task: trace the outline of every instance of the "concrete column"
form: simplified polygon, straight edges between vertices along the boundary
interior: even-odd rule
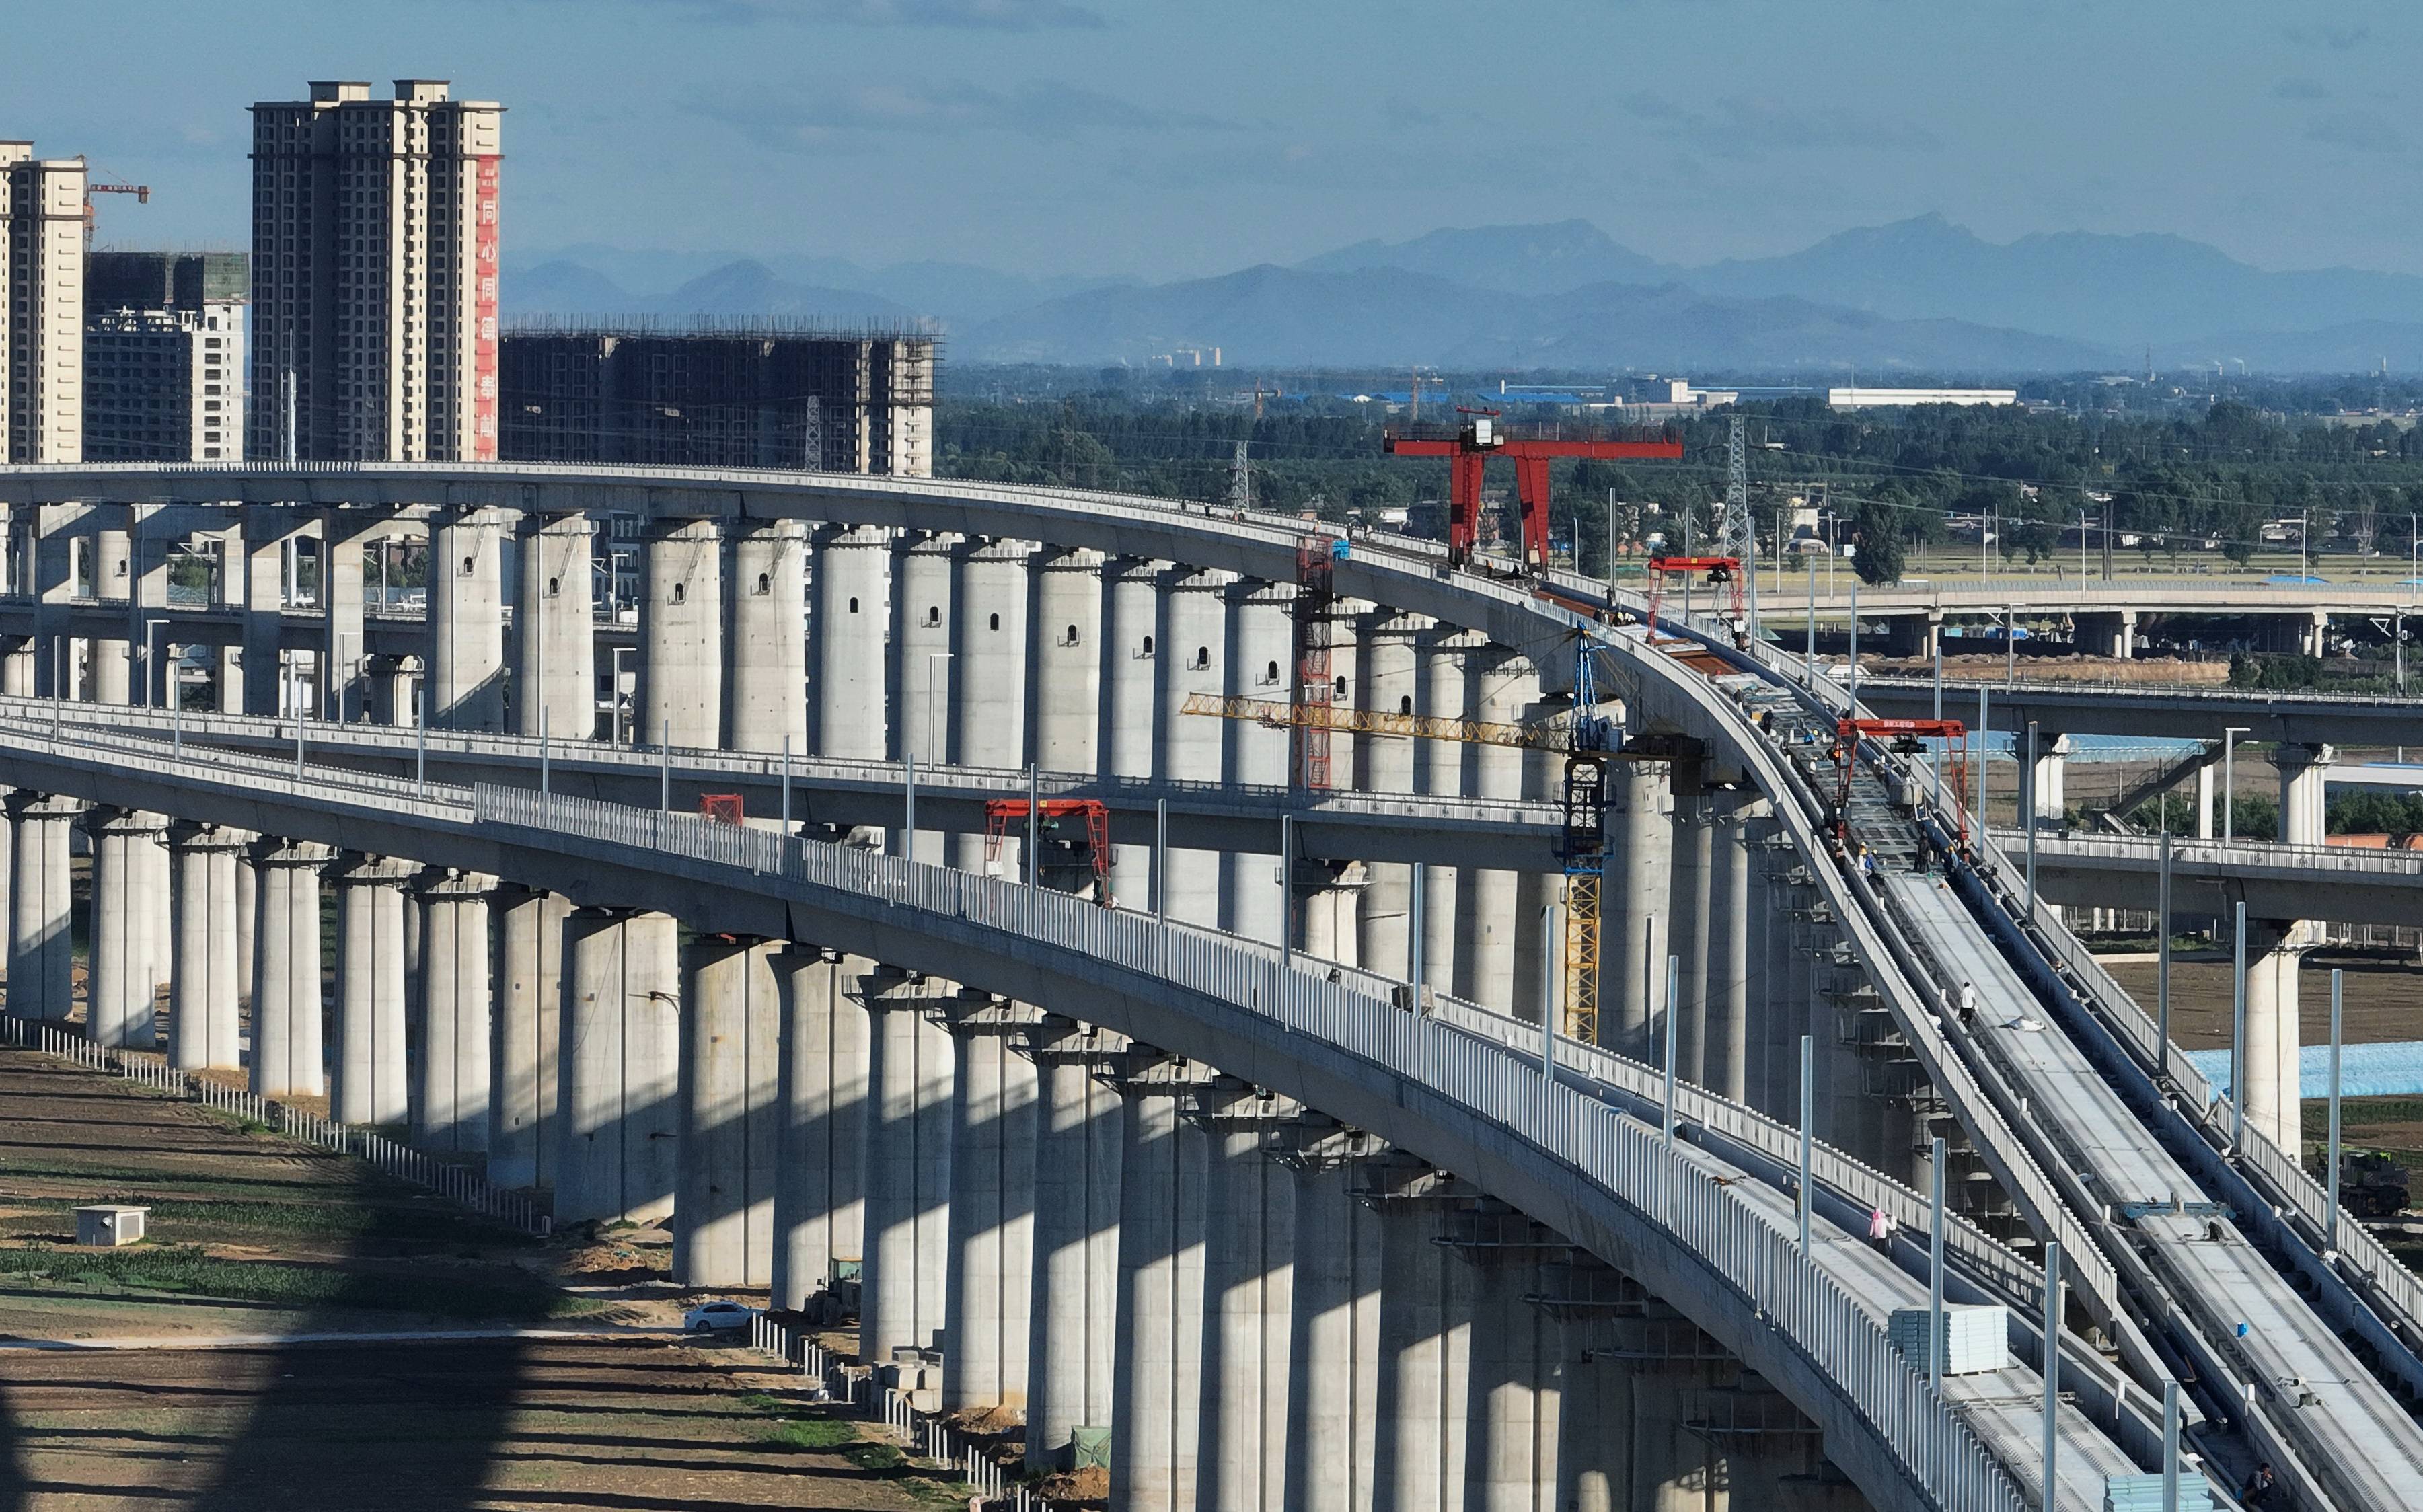
[[[1030,684],[1026,622],[1030,589],[1028,561],[1035,548],[1026,542],[1002,540],[968,544],[958,555],[956,623],[949,748],[959,765],[1019,769],[1026,764],[1027,691]]]
[[[1101,555],[1088,549],[1047,551],[1036,564],[1034,644],[1030,655],[1035,691],[1030,701],[1034,728],[1031,748],[1035,764],[1044,771],[1093,774],[1099,770],[1104,661],[1101,640],[1104,605]]]
[[[1766,902],[1762,843],[1769,811],[1754,790],[1740,788],[1712,793],[1712,868],[1703,994],[1705,1031],[1702,1046],[1701,1083],[1735,1103],[1749,1101],[1756,1080],[1752,1067],[1753,1020],[1761,1016],[1766,984]]]
[[[264,1097],[320,1096],[325,1089],[320,893],[322,871],[335,856],[325,844],[264,838],[251,848],[260,898],[256,912],[254,990],[251,1021],[251,1090]]]
[[[148,1001],[169,984],[172,972],[173,938],[170,867],[166,840],[166,820],[163,818],[159,827],[138,837],[132,850],[136,862],[146,876],[142,891],[147,914],[144,937],[149,950],[140,979],[141,989]]]
[[[180,1070],[235,1070],[241,1066],[236,923],[236,853],[253,838],[246,833],[183,820],[171,824],[173,963],[170,1007],[171,1063]]]
[[[419,872],[414,862],[347,852],[330,874],[338,889],[338,984],[331,1116],[342,1124],[380,1126],[402,1125],[410,1118],[412,1093],[408,1066],[404,964],[404,891]]]
[[[775,1178],[772,1297],[776,1307],[800,1308],[833,1284],[835,1261],[859,1262],[863,1256],[871,1028],[857,986],[874,964],[795,944],[776,953],[774,965],[783,1015],[778,1100],[781,1121]]]
[[[236,901],[236,971],[238,1000],[247,1006],[254,1001],[260,892],[257,870],[253,864],[254,845],[248,843],[226,860],[226,876]]]
[[[514,724],[517,733],[535,737],[544,731],[552,740],[570,741],[594,739],[598,720],[595,683],[594,552],[594,521],[581,514],[546,516],[527,514],[517,524],[518,567],[515,618]]]
[[[2080,653],[2086,655],[2114,659],[2130,659],[2134,654],[2138,617],[2134,609],[2102,613],[2081,613],[2074,616],[2074,641]]]
[[[1197,1091],[1195,1119],[1207,1132],[1202,1388],[1197,1505],[1212,1512],[1280,1512],[1285,1503],[1295,1225],[1294,1176],[1267,1154],[1281,1125],[1294,1117],[1298,1106],[1223,1075]]]
[[[1204,1287],[1206,1145],[1204,1135],[1180,1115],[1200,1072],[1139,1046],[1122,1087],[1125,1094],[1118,1266],[1118,1332],[1114,1368],[1110,1504],[1114,1512],[1193,1512],[1197,1505]]]
[[[100,529],[93,534],[94,559],[92,573],[93,596],[99,604],[124,606],[133,596],[131,536],[123,525]],[[91,680],[87,692],[93,701],[119,705],[132,702],[131,642],[124,635],[92,638],[89,649]],[[127,512],[121,507],[106,511],[106,517],[123,520]]]
[[[372,723],[404,729],[414,728],[419,716],[420,687],[425,667],[420,657],[382,655],[372,658],[364,675],[368,705],[366,717]]]
[[[1133,558],[1115,558],[1101,571],[1102,600],[1101,631],[1097,638],[1101,656],[1099,767],[1103,776],[1146,779],[1154,775],[1156,725],[1159,710],[1156,685],[1161,633],[1157,563]],[[1151,846],[1132,843],[1115,845],[1112,881],[1116,898],[1123,906],[1143,910],[1152,906]]]
[[[1433,624],[1425,618],[1382,609],[1362,617],[1354,690],[1354,706],[1372,713],[1414,715],[1418,687],[1417,638]],[[1359,961],[1368,968],[1401,979],[1410,977],[1411,863],[1374,862],[1368,865],[1369,879],[1359,912]],[[1354,783],[1362,792],[1409,793],[1415,790],[1416,742],[1405,738],[1370,738],[1357,742]]]
[[[2319,658],[2327,654],[2327,635],[2330,616],[2327,610],[2314,610],[2300,630],[2300,650],[2304,655]]]
[[[6,802],[14,831],[10,858],[11,931],[8,977],[9,1011],[18,1017],[65,1021],[71,1012],[71,900],[70,875],[70,829],[83,805],[77,800],[18,790],[8,794]]]
[[[1468,869],[1463,873],[1459,904],[1464,915],[1459,939],[1465,962],[1460,971],[1470,998],[1497,1011],[1513,1014],[1520,997],[1536,1019],[1540,1008],[1537,976],[1529,984],[1519,982],[1515,969],[1519,886],[1515,872]],[[1528,660],[1498,647],[1486,647],[1465,654],[1465,705],[1470,717],[1497,723],[1519,723],[1528,717],[1539,695],[1537,673]],[[1487,798],[1518,799],[1523,796],[1525,752],[1510,747],[1476,746],[1470,757],[1475,795]]]
[[[1669,955],[1675,960],[1676,1069],[1681,1080],[1702,1081],[1708,1008],[1706,991],[1710,962],[1715,833],[1711,801],[1705,794],[1674,798],[1670,867],[1670,926],[1666,942],[1650,959],[1649,1000],[1652,1007],[1647,1037],[1655,1061],[1662,1057]]]
[[[954,609],[959,536],[944,534],[900,538],[893,557],[895,625],[890,654],[895,733],[891,753],[895,761],[912,755],[921,767],[938,766],[953,760],[950,732],[955,708],[957,616]],[[898,852],[929,862],[949,862],[941,832],[928,829],[917,843],[902,836]]]
[[[84,821],[91,850],[91,921],[87,986],[87,1030],[94,1043],[104,1047],[150,1049],[157,1043],[152,967],[154,921],[164,912],[151,893],[155,879],[142,851],[165,830],[166,820],[157,814],[110,808],[89,810]]]
[[[2196,769],[2195,834],[2198,839],[2209,840],[2216,837],[2214,764],[2209,760]]]
[[[1468,1268],[1451,1258],[1438,1241],[1447,1236],[1447,1219],[1465,1195],[1451,1178],[1417,1162],[1392,1158],[1365,1165],[1366,1187],[1378,1204],[1383,1285],[1380,1311],[1375,1506],[1394,1512],[1454,1512],[1465,1505],[1468,1370],[1473,1284]]]
[[[294,512],[277,506],[244,505],[241,510],[241,533],[230,542],[243,561],[242,713],[274,717],[284,711],[284,691],[281,647],[285,601],[285,561],[294,526]]]
[[[680,1081],[682,1117],[673,1230],[673,1279],[690,1287],[768,1285],[772,1272],[773,1196],[778,1147],[775,1112],[780,1017],[770,943],[721,936],[701,936],[685,949]]]
[[[1181,712],[1188,697],[1197,693],[1219,695],[1227,692],[1226,598],[1234,575],[1182,567],[1172,568],[1162,576],[1162,627],[1156,654],[1162,706],[1153,775],[1166,780],[1220,780],[1224,775],[1225,739],[1220,721]],[[1167,858],[1169,875],[1160,882],[1169,916],[1184,922],[1219,928],[1223,862],[1217,853],[1172,846]]]
[[[1035,1470],[1069,1469],[1074,1429],[1110,1426],[1116,1336],[1123,1110],[1120,1094],[1104,1073],[1125,1063],[1124,1038],[1053,1014],[1027,1030],[1026,1053],[1036,1062],[1038,1099],[1036,1134],[1032,1278],[1026,1399],[1026,1463]]]
[[[1798,1121],[1799,1037],[1808,1028],[1807,1007],[1797,994],[1798,965],[1796,920],[1808,904],[1807,873],[1787,843],[1766,851],[1765,993],[1757,1007],[1763,1017],[1760,1042],[1764,1048],[1762,1093],[1755,1103],[1764,1112],[1790,1124]]]
[[[552,1187],[558,1150],[564,923],[573,909],[569,900],[560,895],[508,884],[500,889],[493,905],[495,1039],[487,1173],[491,1184],[510,1188]]]
[[[1370,1512],[1374,1505],[1381,1260],[1378,1216],[1356,1196],[1355,1160],[1374,1153],[1374,1142],[1318,1114],[1308,1114],[1284,1145],[1293,1172],[1295,1220],[1287,1390],[1286,1474],[1282,1504],[1295,1512]]]
[[[2065,773],[2067,756],[2073,750],[2067,735],[2039,729],[2036,743],[2036,760],[2031,768],[2025,758],[2025,729],[2019,732],[2021,811],[2034,814],[2040,825],[2059,826],[2066,812]]]
[[[1295,691],[1292,606],[1295,586],[1247,579],[1230,590],[1227,616],[1228,651],[1225,689],[1230,696],[1290,702]],[[1285,888],[1279,875],[1275,825],[1269,852],[1231,852],[1223,858],[1223,924],[1228,931],[1275,944],[1293,926],[1292,878]],[[1211,732],[1181,728],[1178,738],[1217,737],[1226,741],[1221,776],[1225,783],[1285,788],[1293,781],[1291,732],[1252,720],[1222,719]],[[1215,723],[1199,716],[1187,717],[1195,725]]]
[[[343,723],[358,722],[367,717],[370,703],[369,657],[365,632],[364,546],[387,529],[388,514],[385,510],[358,507],[324,508],[320,516],[320,603],[325,632],[319,656],[319,688],[316,717]]]
[[[696,748],[719,748],[723,730],[724,618],[721,525],[714,519],[655,521],[646,537],[641,614],[641,651],[638,742]]]
[[[1614,1356],[1617,1343],[1613,1320],[1619,1311],[1638,1311],[1638,1296],[1626,1296],[1623,1276],[1592,1256],[1576,1252],[1565,1260],[1543,1266],[1542,1289],[1544,1304],[1562,1319],[1563,1353],[1560,1383],[1554,1506],[1565,1512],[1629,1512],[1631,1464],[1631,1371]]]
[[[37,664],[36,642],[33,637],[0,637],[0,694],[11,697],[35,697]]]
[[[1469,952],[1460,952],[1458,942],[1460,869],[1434,862],[1425,866],[1422,883],[1424,981],[1441,993],[1462,993],[1467,990]],[[1443,626],[1419,638],[1420,684],[1417,712],[1430,718],[1469,718],[1466,659],[1486,648],[1484,637]],[[1417,791],[1433,796],[1454,797],[1467,794],[1467,772],[1475,748],[1461,742],[1435,740],[1417,743],[1414,776]]]
[[[2279,840],[2285,843],[2318,847],[2328,844],[2325,804],[2327,770],[2336,762],[2336,748],[2322,744],[2283,744],[2275,748],[2272,760],[2279,776]]]
[[[807,542],[804,525],[795,520],[753,521],[734,537],[731,601],[729,746],[733,749],[778,752],[787,745],[794,752],[804,752],[807,741],[805,596]]]
[[[2316,943],[2313,927],[2296,921],[2247,921],[2247,1042],[2243,1057],[2247,1079],[2245,1104],[2249,1128],[2267,1136],[2281,1149],[2293,1152],[2301,1147],[2300,1069],[2301,1033],[2298,972],[2303,954]]]
[[[1663,989],[1664,961],[1671,943],[1671,832],[1674,811],[1671,768],[1663,763],[1611,763],[1608,769],[1610,843],[1602,898],[1602,1040],[1623,1054],[1653,1060],[1650,1033],[1655,1005]]]
[[[890,532],[877,528],[826,526],[814,538],[816,560],[809,586],[814,596],[812,634],[816,700],[813,749],[821,756],[880,760],[887,755],[885,665],[889,606]]]
[[[493,1020],[488,892],[495,887],[494,877],[451,871],[425,873],[420,891],[421,909],[420,1054],[413,1122],[415,1142],[424,1149],[467,1153],[485,1151],[490,1118]]]
[[[443,510],[433,518],[427,591],[430,636],[429,722],[433,728],[492,732],[505,729],[503,602],[501,561],[506,512],[486,508]]]
[[[950,1036],[929,1017],[937,1000],[954,989],[948,983],[911,978],[895,969],[879,965],[863,980],[862,989],[871,1022],[866,1168],[865,1240],[861,1296],[861,1359],[872,1362],[889,1362],[895,1348],[931,1349],[942,1347],[948,1267],[954,1059]]]
[[[1038,1115],[1037,1068],[1015,1049],[1015,1041],[1042,1016],[1027,1006],[966,988],[939,1005],[950,1034],[954,1053],[947,1270],[944,1311],[945,1363],[941,1402],[946,1411],[1024,1408],[1029,1381]]]
[[[553,1210],[559,1225],[589,1220],[655,1221],[671,1212],[675,1183],[674,1150],[679,1137],[678,925],[669,915],[581,907],[565,920],[560,1113],[562,1139]]]
[[[1561,1336],[1558,1324],[1538,1303],[1544,1291],[1542,1276],[1550,1262],[1564,1260],[1570,1249],[1556,1235],[1500,1203],[1484,1199],[1474,1213],[1458,1216],[1449,1235],[1474,1282],[1466,1422],[1465,1505],[1487,1512],[1543,1512],[1554,1504],[1560,1417]]]

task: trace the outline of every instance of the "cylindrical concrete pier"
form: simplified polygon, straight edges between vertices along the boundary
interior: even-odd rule
[[[5,800],[14,832],[10,855],[10,934],[8,982],[9,1013],[22,1018],[65,1020],[71,1011],[71,900],[70,872],[70,827],[82,809],[80,801],[20,790],[9,793]]]
[[[865,1145],[868,1124],[870,1027],[858,984],[874,965],[861,957],[840,957],[809,946],[793,945],[776,953],[774,967],[783,1013],[778,1105],[781,1119],[774,1192],[774,1246],[771,1284],[774,1306],[797,1309],[833,1284],[835,1261],[859,1262],[863,1252]]]
[[[815,570],[811,575],[813,654],[816,701],[813,750],[823,756],[881,760],[886,756],[885,670],[891,539],[888,530],[861,527],[823,527],[815,536]]]
[[[912,979],[893,968],[878,966],[861,984],[871,1022],[865,1206],[865,1252],[861,1293],[861,1359],[888,1363],[896,1348],[934,1349],[942,1347],[949,1255],[949,1221],[954,1056],[950,1036],[930,1019],[938,998],[954,989],[947,984]]]
[[[1287,1397],[1286,1469],[1283,1505],[1298,1512],[1370,1512],[1374,1505],[1381,1260],[1377,1215],[1357,1197],[1354,1158],[1368,1151],[1369,1141],[1333,1127],[1306,1130],[1293,1143],[1296,1217]]]
[[[236,891],[236,852],[253,838],[246,833],[181,820],[171,825],[173,953],[170,1013],[172,1065],[181,1070],[236,1069],[241,1065],[237,960]]]
[[[671,1212],[675,1183],[674,1150],[679,1139],[678,925],[669,915],[582,907],[566,918],[562,1005],[560,1138],[553,1215],[560,1225],[587,1220],[653,1221]]]
[[[252,858],[261,896],[256,917],[250,1090],[265,1097],[319,1096],[325,1088],[320,894],[321,871],[335,855],[327,845],[264,838],[253,847]]]
[[[646,539],[641,616],[640,717],[635,738],[641,745],[667,742],[679,748],[719,748],[722,742],[724,698],[724,591],[721,524],[712,519],[671,520],[653,524]]]
[[[949,1025],[954,1055],[949,1260],[944,1323],[947,1350],[942,1398],[944,1411],[1023,1407],[1027,1395],[1037,1173],[1037,1079],[1036,1066],[1017,1051],[1013,1043],[1040,1015],[1024,1005],[965,989],[940,1006]]]
[[[597,725],[593,570],[594,521],[584,515],[524,516],[518,528],[519,568],[515,626],[514,720],[517,732],[532,737],[544,732],[558,742],[593,739]]]
[[[1204,1290],[1206,1141],[1180,1112],[1198,1077],[1189,1068],[1139,1047],[1126,1079],[1118,1264],[1119,1322],[1113,1385],[1112,1506],[1117,1512],[1195,1512],[1196,1505]]]
[[[443,510],[436,518],[430,543],[427,595],[430,636],[428,712],[431,727],[490,732],[503,730],[505,702],[501,560],[503,512],[486,508]]]
[[[1294,1176],[1266,1153],[1280,1124],[1293,1117],[1297,1107],[1225,1075],[1199,1091],[1195,1116],[1207,1137],[1202,1389],[1198,1456],[1198,1506],[1213,1512],[1280,1512],[1285,1504],[1295,1228]]]
[[[150,1050],[156,1043],[152,955],[155,921],[165,911],[150,892],[155,879],[144,850],[166,829],[164,818],[136,811],[99,808],[89,811],[84,822],[91,848],[91,925],[87,986],[87,1032],[96,1045]]]
[[[680,1081],[682,1118],[674,1218],[673,1279],[692,1287],[768,1284],[772,1269],[779,1012],[769,942],[703,935],[685,949]]]
[[[730,657],[730,748],[768,752],[807,750],[805,604],[806,527],[795,520],[754,521],[734,538]]]
[[[488,896],[496,882],[490,876],[450,872],[425,874],[421,889],[420,1047],[413,1120],[415,1142],[425,1149],[461,1154],[486,1150],[490,1111],[493,1017]]]
[[[381,1126],[402,1124],[409,1118],[412,1101],[407,1062],[404,962],[404,890],[419,871],[411,862],[348,852],[331,873],[338,890],[338,981],[331,1116],[344,1124]]]
[[[555,1126],[559,1113],[564,922],[573,909],[568,898],[507,883],[494,899],[492,935],[496,947],[494,980],[496,1050],[488,1152],[487,1177],[493,1185],[510,1188],[552,1187],[558,1143]]]
[[[1049,1014],[1028,1032],[1028,1053],[1036,1060],[1038,1090],[1025,1461],[1034,1470],[1068,1468],[1075,1428],[1110,1425],[1117,1330],[1120,1164],[1125,1118],[1119,1093],[1104,1078],[1126,1055],[1123,1038]]]

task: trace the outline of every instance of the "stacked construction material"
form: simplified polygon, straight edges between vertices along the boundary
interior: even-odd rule
[[[2138,1473],[2107,1478],[2103,1512],[2165,1512],[2163,1498],[2163,1475]],[[2201,1473],[2183,1472],[2178,1482],[2178,1512],[2214,1512],[2217,1504],[2211,1486]]]
[[[2012,1363],[2008,1344],[2008,1310],[1999,1304],[1945,1304],[1942,1372],[1951,1375],[1979,1374],[2007,1369]],[[1889,1339],[1904,1356],[1924,1368],[1929,1313],[1924,1309],[1895,1309],[1889,1322]]]

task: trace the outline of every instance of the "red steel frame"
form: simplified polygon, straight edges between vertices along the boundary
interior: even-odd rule
[[[1481,420],[1496,420],[1498,411],[1460,409],[1458,414],[1474,417],[1452,432],[1411,427],[1387,430],[1383,442],[1391,455],[1447,457],[1450,465],[1449,551],[1453,565],[1468,565],[1476,547],[1485,464],[1493,453],[1514,461],[1523,535],[1522,561],[1527,571],[1541,572],[1548,565],[1550,464],[1556,458],[1680,460],[1684,444],[1675,436],[1651,440],[1514,438],[1503,436]]]
[[[1839,839],[1845,829],[1851,775],[1856,764],[1858,742],[1863,738],[1938,738],[1960,743],[1947,780],[1952,795],[1959,845],[1966,847],[1968,812],[1962,801],[1970,758],[1967,726],[1957,719],[1844,719],[1838,720],[1835,750],[1839,779],[1836,811],[1836,830]]]
[[[1109,874],[1111,859],[1107,806],[1099,799],[1042,799],[1039,806],[1042,817],[1082,816],[1085,820],[1092,867],[1098,886],[1099,901],[1107,906],[1110,899]],[[998,859],[1002,843],[1009,821],[1027,819],[1031,803],[1025,798],[986,800],[985,809],[987,819],[986,858],[989,862]]]

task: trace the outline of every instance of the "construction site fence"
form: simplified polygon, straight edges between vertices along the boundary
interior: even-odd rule
[[[551,1217],[526,1196],[493,1187],[474,1172],[438,1159],[367,1129],[351,1126],[173,1067],[164,1058],[99,1045],[55,1023],[0,1014],[0,1044],[35,1050],[252,1122],[297,1141],[362,1159],[385,1173],[425,1189],[524,1233],[543,1237],[551,1232]]]
[[[911,1457],[955,1473],[986,1505],[1019,1512],[1054,1512],[1055,1505],[1010,1480],[1009,1474],[982,1442],[913,1408],[908,1394],[873,1384],[871,1378],[850,1369],[802,1331],[759,1315],[752,1317],[751,1346],[799,1368],[802,1376],[819,1383],[821,1396],[847,1406],[857,1408],[859,1389],[865,1386],[864,1417],[880,1423]]]

